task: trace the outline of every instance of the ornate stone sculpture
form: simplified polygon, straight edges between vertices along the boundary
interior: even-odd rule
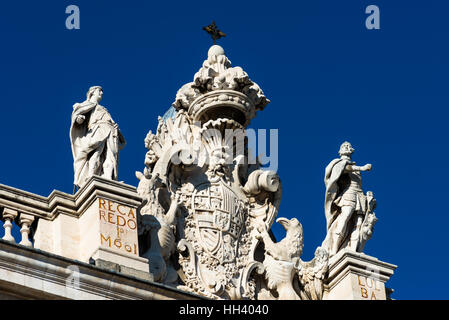
[[[148,249],[142,256],[148,258],[150,267],[150,272],[151,280],[156,281],[163,282],[167,284],[175,283],[177,280],[177,274],[170,259],[171,255],[175,252],[176,247],[175,236],[177,220],[179,213],[179,207],[181,204],[179,196],[175,195],[171,200],[170,206],[166,214],[161,214],[159,210],[153,215],[143,215],[141,223],[143,227],[141,233],[149,232],[150,247]]]
[[[326,249],[321,247],[317,247],[315,251],[314,259],[308,262],[304,262],[300,259],[300,266],[297,270],[298,278],[299,282],[297,282],[298,286],[296,290],[300,294],[301,299],[306,300],[320,300],[323,298],[324,288],[324,281],[328,271],[329,255]],[[294,286],[296,283],[294,281]]]
[[[376,203],[371,192],[366,195],[362,192],[360,171],[371,170],[371,165],[359,167],[350,159],[354,148],[345,142],[340,149],[341,158],[332,160],[325,172],[327,235],[321,246],[316,249],[314,259],[307,262],[301,260],[303,244],[303,231],[298,219],[278,219],[286,231],[286,237],[277,243],[269,231],[277,215],[281,199],[282,189],[279,177],[275,172],[262,169],[257,161],[253,163],[249,155],[246,129],[249,123],[269,102],[262,91],[240,67],[233,67],[220,46],[214,45],[209,49],[207,59],[192,80],[180,88],[171,107],[163,117],[159,117],[156,133],[149,132],[145,140],[145,171],[135,173],[140,181],[137,191],[143,200],[139,213],[139,240],[140,254],[149,259],[152,280],[215,299],[322,299],[328,271],[329,259],[344,247],[361,253],[377,220],[374,213]]]
[[[361,171],[367,171],[371,170],[371,163],[361,167],[356,165],[351,159],[354,150],[349,142],[344,142],[341,146],[339,151],[340,159],[335,159],[326,167],[325,174],[326,195],[325,200],[325,210],[327,226],[327,235],[322,246],[328,249],[330,256],[334,255],[343,248],[347,248],[361,253],[366,242],[371,236],[374,225],[377,220],[374,213],[376,203],[372,192],[368,192],[366,196],[363,192],[361,182]]]
[[[285,237],[278,242],[270,229],[278,214],[282,192],[281,181],[276,172],[263,169],[258,161],[254,161],[249,150],[251,136],[247,127],[258,111],[262,111],[269,102],[260,88],[240,67],[233,67],[222,47],[215,45],[209,49],[207,58],[192,80],[180,88],[172,105],[163,117],[159,117],[156,133],[149,131],[144,141],[146,149],[143,172],[135,172],[139,182],[136,195],[134,187],[91,176],[96,175],[109,179],[117,179],[118,156],[126,141],[107,110],[99,104],[103,94],[102,87],[96,86],[89,88],[86,101],[73,105],[70,134],[74,163],[74,184],[84,191],[69,195],[56,191],[46,198],[0,184],[0,212],[4,221],[5,240],[14,242],[11,231],[14,220],[21,226],[22,244],[70,259],[92,264],[145,280],[150,280],[215,299],[245,299],[312,300],[350,298],[359,299],[388,298],[384,285],[397,267],[361,253],[372,235],[377,219],[375,215],[376,202],[372,192],[363,193],[360,172],[371,170],[370,163],[360,168],[351,159],[354,150],[349,142],[342,143],[339,153],[341,158],[332,161],[325,170],[327,235],[321,246],[316,248],[314,259],[306,262],[301,259],[304,243],[303,227],[297,219],[277,218],[286,231]],[[172,290],[159,290],[151,284],[136,296],[126,288],[101,297],[124,298],[137,296],[148,298],[178,298],[184,296]],[[208,31],[216,38],[221,36],[213,23]],[[87,278],[92,272],[84,275],[84,287],[92,282]],[[64,280],[58,268],[56,276]],[[61,234],[65,235],[61,244]]]
[[[376,224],[378,219],[375,215],[374,210],[376,206],[376,202],[371,191],[368,191],[366,195],[367,203],[367,212],[363,220],[359,219],[356,224],[355,228],[359,233],[358,241],[352,243],[353,247],[358,252],[363,252],[366,242],[371,239],[375,224]]]
[[[245,136],[245,128],[258,110],[262,110],[269,101],[257,85],[249,79],[247,74],[239,67],[233,68],[220,46],[215,45],[210,48],[207,59],[194,77],[194,81],[183,86],[178,92],[173,106],[177,111],[170,110],[170,115],[159,119],[159,124],[155,135],[150,131],[145,141],[147,151],[144,173],[136,173],[140,180],[138,192],[145,199],[141,209],[141,239],[149,243],[143,251],[156,256],[154,242],[162,243],[165,238],[175,239],[179,253],[174,254],[169,250],[152,261],[162,261],[160,256],[164,256],[164,262],[175,261],[178,266],[178,287],[210,297],[229,299],[256,298],[256,285],[252,275],[254,271],[263,273],[262,262],[254,260],[259,241],[255,235],[254,225],[264,223],[269,229],[275,218],[280,201],[281,191],[279,177],[273,172],[266,172],[260,169],[258,164],[248,163]],[[177,225],[164,235],[149,231],[154,229],[155,220],[147,216],[155,217],[162,229],[163,221],[168,225]],[[176,194],[179,198],[177,218],[172,220],[170,200]],[[166,281],[161,270],[153,271],[154,278],[167,284],[175,285]]]
[[[86,101],[74,104],[71,120],[70,136],[73,156],[74,160],[74,185],[79,188],[86,182],[88,178],[94,175],[98,175],[108,179],[117,180],[118,170],[119,151],[123,148],[126,143],[117,125],[112,119],[106,108],[99,104],[103,96],[103,92],[101,86],[93,86],[88,91]]]
[[[288,220],[284,218],[280,218],[276,221],[281,223],[286,231],[286,237],[276,244],[272,241],[266,229],[258,228],[258,231],[262,233],[257,237],[262,239],[265,246],[265,258],[263,263],[266,273],[267,285],[269,289],[277,291],[278,299],[283,300],[298,300],[299,298],[293,287],[293,278],[296,272],[295,269],[299,263],[299,259],[303,248],[303,230],[302,226],[297,219]]]
[[[266,292],[263,298],[267,299],[290,300],[310,299],[315,300],[321,300],[323,293],[323,280],[328,268],[328,255],[326,250],[320,247],[316,248],[315,257],[311,262],[303,262],[300,258],[303,247],[303,230],[302,226],[296,218],[289,220],[285,218],[280,218],[276,221],[281,223],[286,231],[286,237],[277,243],[274,243],[268,233],[267,229],[263,227],[258,228],[259,233],[256,237],[262,239],[265,247],[265,258],[263,262],[265,269],[265,277],[267,280],[267,287],[272,292]]]

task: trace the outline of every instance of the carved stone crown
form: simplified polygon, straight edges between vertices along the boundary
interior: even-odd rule
[[[177,92],[176,99],[172,106],[178,110],[185,109],[193,121],[204,123],[210,120],[215,120],[221,118],[233,119],[245,127],[249,124],[250,120],[254,118],[257,110],[263,110],[270,101],[265,96],[263,92],[258,85],[250,80],[246,72],[239,67],[232,67],[230,60],[226,57],[223,48],[217,45],[213,45],[208,52],[208,59],[204,61],[203,65],[194,77],[194,81],[186,84]]]

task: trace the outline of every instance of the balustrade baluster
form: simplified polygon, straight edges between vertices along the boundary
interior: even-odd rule
[[[3,213],[3,217],[5,233],[2,239],[8,241],[15,243],[15,240],[11,233],[13,225],[12,223],[15,219],[17,217],[18,213],[17,211],[9,208],[4,208]]]
[[[32,247],[33,246],[32,242],[29,239],[30,231],[30,227],[32,223],[34,220],[34,216],[27,214],[21,213],[20,216],[20,221],[21,229],[20,231],[22,235],[22,239],[20,243],[18,243],[25,246]]]

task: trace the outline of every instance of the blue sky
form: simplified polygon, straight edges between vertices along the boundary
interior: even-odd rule
[[[376,213],[379,219],[373,237],[366,246],[365,253],[399,266],[388,285],[395,289],[394,299],[449,299],[446,288],[449,284],[446,268],[449,261],[446,236],[449,220],[446,190],[447,168],[449,154],[447,138],[449,53],[447,15],[449,4],[443,1],[379,1],[272,1],[266,2],[224,1],[185,2],[115,1],[70,1],[1,2],[0,7],[0,92],[2,108],[0,127],[2,146],[0,161],[0,183],[46,196],[54,189],[72,193],[73,169],[69,137],[70,117],[73,103],[84,101],[87,89],[94,84],[104,88],[103,103],[118,123],[128,143],[120,155],[119,180],[137,186],[134,171],[143,169],[145,150],[143,141],[149,129],[156,129],[157,119],[173,102],[177,90],[192,79],[206,57],[211,41],[201,28],[214,20],[228,36],[220,41],[233,65],[242,67],[272,101],[251,124],[252,128],[279,129],[279,172],[283,185],[283,198],[279,216],[296,217],[302,222],[305,234],[304,260],[309,260],[325,235],[323,168],[336,156],[341,142],[349,140],[355,148],[354,160],[359,164],[373,163],[373,170],[363,175],[364,189],[373,191],[378,203]],[[365,29],[365,7],[374,3],[380,8],[381,30]],[[67,30],[65,8],[71,4],[79,5],[81,13],[80,30]],[[282,228],[274,227],[276,237],[283,238]]]

